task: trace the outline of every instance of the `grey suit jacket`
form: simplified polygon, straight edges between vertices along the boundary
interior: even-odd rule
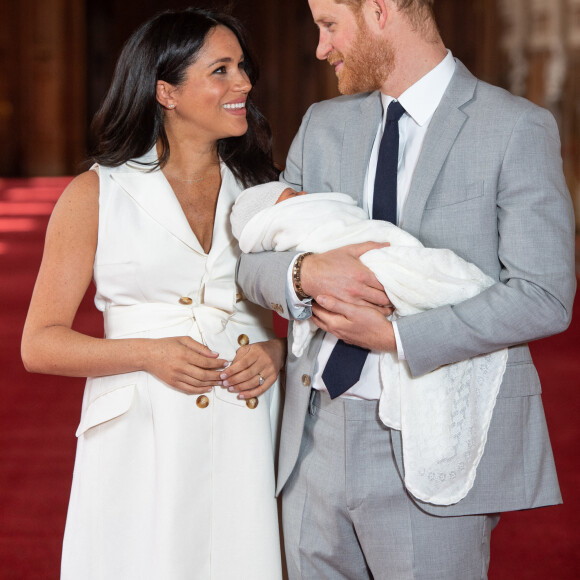
[[[479,295],[456,306],[446,306],[398,320],[398,326],[407,361],[414,376],[470,357],[509,346],[508,365],[494,411],[484,455],[478,468],[475,484],[468,496],[454,506],[443,507],[417,502],[425,510],[436,515],[461,515],[523,509],[562,502],[558,485],[540,394],[540,382],[526,342],[564,331],[570,323],[576,284],[574,269],[574,220],[570,196],[563,177],[558,128],[550,113],[501,89],[479,81],[458,61],[454,76],[429,126],[404,210],[402,226],[429,247],[448,248],[479,267],[498,282]],[[342,191],[350,194],[361,204],[364,178],[382,109],[377,92],[336,98],[310,107],[290,150],[282,178],[295,188],[310,191]],[[288,357],[286,395],[277,486],[281,490],[294,468],[298,454],[316,357],[323,336],[320,331],[304,357]],[[238,279],[247,297],[266,307],[285,303],[285,274],[293,255],[267,253],[242,256]],[[398,465],[403,470],[400,432],[391,431]]]

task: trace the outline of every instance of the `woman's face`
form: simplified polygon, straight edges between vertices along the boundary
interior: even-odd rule
[[[244,70],[244,55],[235,34],[225,26],[219,25],[208,33],[205,43],[199,51],[197,60],[188,67],[184,83],[172,90],[171,97],[175,105],[166,121],[178,123],[197,139],[214,142],[222,138],[244,135],[248,129],[245,104],[247,96],[252,86]]]

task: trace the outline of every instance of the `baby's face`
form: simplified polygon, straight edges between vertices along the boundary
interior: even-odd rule
[[[305,191],[301,191],[297,192],[291,188],[286,188],[281,194],[278,199],[277,198],[276,204],[286,200],[294,198],[298,196],[305,195],[306,193]]]

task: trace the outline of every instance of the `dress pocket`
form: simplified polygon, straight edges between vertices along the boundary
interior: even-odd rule
[[[126,413],[130,408],[133,402],[136,384],[128,384],[107,392],[100,395],[91,402],[83,415],[79,426],[76,432],[76,436],[79,437],[84,433],[90,429],[120,416]]]

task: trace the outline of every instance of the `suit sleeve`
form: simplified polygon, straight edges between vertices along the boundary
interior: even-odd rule
[[[524,110],[515,123],[503,157],[497,184],[497,248],[500,271],[499,282],[477,296],[455,306],[447,306],[399,319],[398,326],[407,361],[413,376],[418,376],[444,365],[562,332],[570,323],[576,286],[574,248],[575,242],[573,209],[563,174],[558,131],[554,118],[545,110],[531,107]]]

